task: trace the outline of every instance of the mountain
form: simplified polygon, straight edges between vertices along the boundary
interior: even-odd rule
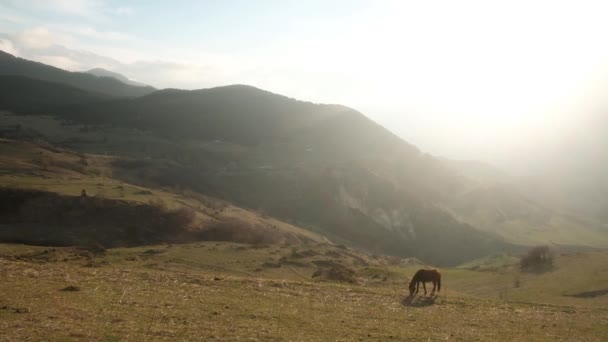
[[[101,68],[96,68],[86,71],[86,73],[100,77],[110,77],[118,80],[125,84],[134,86],[143,87],[148,87],[146,84],[128,79],[128,78],[121,74],[114,72]]]
[[[0,109],[11,110],[22,113],[38,113],[46,111],[54,111],[59,107],[87,103],[99,102],[111,98],[105,95],[90,92],[64,84],[38,80],[21,76],[7,75],[0,75]]]
[[[249,86],[235,85],[191,91],[170,89],[159,91],[141,98],[110,101],[102,105],[84,106],[62,113],[65,117],[91,124],[109,122],[127,127],[149,130],[163,136],[182,139],[191,138],[208,141],[219,140],[249,146],[254,146],[271,144],[291,156],[287,149],[314,150],[314,155],[334,153],[331,157],[369,156],[395,149],[407,154],[419,154],[418,150],[353,109],[337,105],[321,105],[296,100]]]
[[[455,160],[444,158],[438,158],[445,164],[456,172],[480,184],[490,184],[512,182],[514,178],[507,173],[489,164],[474,160]]]
[[[54,82],[63,84],[82,89],[82,90],[105,95],[119,97],[134,97],[146,95],[154,91],[154,88],[129,85],[110,77],[100,77],[86,73],[76,72],[71,72],[40,63],[31,61],[16,57],[0,50],[0,75],[22,76],[49,82]]]
[[[424,154],[355,110],[340,105],[323,105],[299,101],[248,86],[236,85],[195,91],[163,90],[139,98],[112,100],[53,108],[46,111],[64,120],[85,124],[96,138],[102,133],[106,138],[93,144],[77,142],[94,138],[69,139],[69,147],[86,151],[101,150],[124,156],[115,162],[114,176],[142,184],[189,189],[221,198],[241,206],[254,209],[328,236],[336,241],[355,245],[380,253],[419,257],[438,264],[451,265],[513,247],[495,236],[460,222],[439,205],[445,193],[461,187],[461,180],[435,159]],[[129,134],[113,135],[108,127],[133,131]]]
[[[605,229],[544,207],[521,191],[516,185],[506,182],[500,172],[476,163],[454,163],[427,155],[355,110],[341,105],[316,104],[297,100],[245,85],[234,85],[190,91],[173,89],[160,90],[140,97],[77,102],[40,109],[71,125],[55,125],[54,132],[46,132],[44,124],[36,126],[40,135],[66,147],[80,151],[114,155],[113,176],[145,186],[184,189],[213,196],[325,235],[337,242],[351,244],[376,252],[404,256],[415,256],[438,265],[455,265],[478,257],[503,251],[521,250],[518,245],[549,243],[562,245],[607,246]],[[28,101],[37,101],[45,93],[30,93]]]
[[[171,159],[179,162],[170,166],[156,166],[155,180],[165,185],[177,185],[216,195],[322,231],[336,238],[395,254],[410,253],[419,246],[426,246],[416,251],[414,255],[443,263],[491,248],[510,248],[500,239],[517,244],[540,244],[608,246],[606,231],[592,222],[546,208],[523,193],[515,181],[493,168],[480,163],[446,161],[426,155],[355,110],[343,106],[315,104],[299,101],[248,86],[236,85],[195,91],[165,90],[135,99],[112,101],[93,106],[87,105],[78,106],[64,117],[91,125],[112,124],[145,131],[171,141],[180,147],[147,151],[146,157],[154,159]],[[428,256],[424,250],[440,237],[450,238],[441,245],[446,256]],[[208,142],[204,148],[192,146],[192,141]],[[466,250],[455,251],[461,246]]]

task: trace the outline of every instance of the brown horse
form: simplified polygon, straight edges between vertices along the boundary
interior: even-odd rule
[[[425,294],[426,296],[427,292],[425,284],[427,282],[432,282],[433,286],[432,295],[437,288],[437,292],[440,292],[441,286],[441,274],[436,270],[429,270],[421,269],[416,272],[409,285],[410,296],[417,294],[419,289],[419,284],[422,282]]]

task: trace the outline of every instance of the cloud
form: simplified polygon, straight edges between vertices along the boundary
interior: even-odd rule
[[[102,1],[92,0],[44,0],[40,2],[42,2],[49,8],[56,11],[69,14],[83,16],[87,16],[91,15],[95,13],[100,9],[102,5]]]
[[[215,86],[219,84],[226,84],[227,75],[222,67],[172,61],[156,60],[142,60],[132,63],[121,63],[114,66],[114,70],[132,79],[136,79],[141,82],[153,85],[160,85],[163,87],[192,89],[197,88],[203,88]]]
[[[124,6],[115,7],[106,0],[2,0],[0,3],[0,10],[7,12],[23,13],[50,14],[58,15],[69,19],[80,18],[95,22],[106,22],[110,20],[112,16],[124,16],[133,14],[134,11],[132,7]],[[24,18],[14,16],[10,16],[5,13],[0,14],[0,21],[15,23],[23,22]]]
[[[130,7],[122,7],[122,6],[115,9],[114,12],[115,13],[119,15],[129,15],[133,14],[133,9]]]
[[[52,25],[50,26],[41,26],[29,28],[12,35],[4,35],[12,41],[13,46],[25,49],[45,49],[55,45],[66,46],[74,46],[80,49],[92,46],[105,46],[107,43],[114,44],[118,42],[128,42],[135,39],[130,35],[115,31],[101,31],[89,26],[63,25]]]
[[[39,26],[26,29],[14,35],[10,36],[13,44],[19,48],[30,49],[44,49],[54,45],[73,45],[76,39],[70,34],[65,31],[52,30],[45,26]]]
[[[54,38],[46,27],[37,27],[35,28],[29,29],[22,32],[18,35],[18,42],[26,48],[39,49],[48,47],[54,44]]]
[[[13,55],[18,56],[19,54],[17,49],[10,40],[6,39],[0,39],[0,50]]]
[[[76,61],[64,56],[40,56],[36,59],[40,62],[60,68],[65,70],[74,71],[78,71],[82,70],[83,66]]]
[[[5,0],[5,5],[18,9],[26,10],[43,11],[53,12],[68,15],[89,17],[95,15],[103,6],[103,2],[98,0],[30,0],[26,1],[18,0]]]
[[[220,63],[223,59],[219,56],[202,56],[206,62],[198,61],[149,60],[141,59],[130,62],[121,61],[102,55],[83,50],[70,49],[53,43],[53,35],[43,28],[39,28],[8,38],[0,38],[0,49],[12,54],[19,52],[20,57],[51,65],[59,68],[71,71],[83,71],[95,68],[102,68],[123,74],[127,78],[137,80],[143,83],[155,86],[192,89],[197,88],[204,88],[233,83],[238,83],[240,69],[236,70],[234,64]]]
[[[27,20],[19,16],[10,14],[3,13],[1,14],[0,15],[0,22],[10,23],[12,24],[21,23]]]
[[[91,27],[80,27],[82,28],[77,28],[72,31],[76,34],[81,36],[103,40],[114,41],[122,41],[127,40],[133,38],[126,34],[120,32],[114,31],[99,31]]]
[[[62,39],[57,39],[54,34],[43,28],[39,28],[13,35],[0,34],[0,49],[23,58],[49,64],[58,67],[70,70],[86,70],[98,67],[112,70],[117,68],[117,65],[122,64],[118,60],[83,50],[70,49],[58,44]]]

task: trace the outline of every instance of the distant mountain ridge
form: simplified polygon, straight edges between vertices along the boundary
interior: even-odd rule
[[[143,83],[132,80],[121,74],[108,70],[101,68],[94,68],[85,72],[99,77],[110,77],[118,80],[126,84],[139,87],[150,87]]]
[[[118,97],[134,97],[141,96],[152,93],[155,89],[148,86],[143,87],[126,84],[114,78],[108,77],[100,77],[90,74],[78,72],[71,72],[54,67],[48,65],[19,58],[0,50],[0,75],[24,76],[33,79],[64,84],[94,93]]]
[[[295,145],[313,149],[315,153],[335,151],[336,155],[344,157],[343,153],[361,156],[364,152],[369,155],[396,148],[411,154],[419,154],[418,149],[407,143],[355,110],[341,105],[325,105],[296,100],[246,85],[232,85],[221,87],[197,90],[186,90],[166,89],[138,98],[125,100],[111,101],[93,106],[84,105],[65,113],[65,117],[91,124],[109,122],[134,128],[150,130],[165,136],[211,140],[225,140],[240,144],[248,145],[271,144],[288,139],[291,144],[280,144],[286,148]],[[320,142],[332,146],[319,146]]]

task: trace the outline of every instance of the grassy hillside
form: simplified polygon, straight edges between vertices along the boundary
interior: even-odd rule
[[[191,192],[176,192],[172,190],[151,189],[111,179],[111,167],[112,157],[89,155],[56,148],[52,146],[6,140],[0,140],[0,224],[4,225],[0,232],[0,240],[55,245],[81,245],[100,244],[105,246],[130,245],[157,242],[180,242],[198,240],[224,240],[261,243],[296,242],[307,241],[328,242],[324,237],[281,221],[237,207],[226,202]],[[81,190],[87,191],[87,198],[80,198]]]
[[[608,199],[603,162],[604,155],[598,152],[598,146],[590,146],[585,152],[581,151],[575,154],[559,154],[568,158],[557,165],[540,167],[541,159],[535,167],[539,173],[533,176],[516,177],[501,173],[490,166],[478,162],[445,160],[451,168],[471,181],[464,190],[454,192],[444,203],[455,216],[479,229],[498,234],[510,242],[527,245],[538,244],[571,245],[606,247],[608,240],[608,226],[602,221]],[[598,157],[586,163],[594,165],[581,165],[589,155]]]
[[[91,74],[76,72],[70,72],[44,64],[31,61],[16,57],[2,51],[0,51],[0,75],[22,76],[45,81],[59,83],[82,89],[83,90],[108,96],[127,97],[141,96],[153,92],[155,89],[151,87],[141,87],[128,85],[116,79],[109,77],[99,77]]]
[[[142,156],[138,146],[154,144],[154,158],[143,160],[139,158],[109,158],[104,169],[118,179],[145,187],[162,187],[190,189],[229,201],[245,207],[257,209],[282,220],[327,235],[334,241],[353,244],[380,253],[384,252],[404,256],[415,256],[434,262],[453,265],[510,247],[489,235],[485,235],[468,226],[456,221],[435,206],[427,204],[414,188],[405,190],[394,188],[393,183],[382,177],[376,177],[362,162],[348,165],[311,165],[270,169],[256,167],[256,152],[227,144],[207,144],[187,143],[177,146],[170,141],[143,134],[132,134],[123,128],[99,130],[90,128],[85,131],[77,127],[58,124],[47,118],[41,118],[41,123],[32,123],[32,117],[5,116],[7,122],[13,121],[36,130],[42,135],[85,151],[103,151],[126,148],[133,149],[127,155]],[[242,165],[225,167],[232,161],[243,156]],[[181,159],[165,159],[164,153]],[[424,190],[424,184],[411,184]],[[41,167],[40,163],[31,167]],[[402,179],[412,176],[402,175]],[[228,156],[230,160],[221,160]],[[5,164],[15,163],[9,160]]]
[[[585,219],[572,215],[565,214],[533,201],[514,189],[514,185],[483,185],[461,193],[454,195],[447,204],[452,211],[459,219],[485,231],[497,233],[508,241],[524,245],[550,244],[559,245],[575,245],[597,247],[608,247],[608,228],[591,219]]]
[[[383,258],[375,259],[352,250],[344,250],[320,246],[310,249],[327,259],[342,262],[355,271],[355,283],[311,279],[312,268],[294,263],[284,264],[280,267],[268,266],[283,258],[305,263],[320,256],[300,257],[308,251],[278,245],[261,248],[240,244],[209,242],[189,245],[161,246],[108,250],[104,255],[93,255],[78,249],[28,247],[0,244],[1,275],[0,326],[5,340],[35,339],[138,340],[174,340],[178,339],[286,341],[290,340],[325,341],[329,340],[414,341],[443,340],[544,341],[567,340],[603,341],[608,337],[605,325],[608,321],[604,297],[590,299],[564,296],[568,302],[551,302],[566,288],[574,292],[602,285],[590,280],[588,273],[574,270],[581,260],[559,262],[564,274],[572,272],[584,276],[573,283],[560,282],[548,275],[534,280],[523,279],[519,292],[541,304],[510,301],[494,297],[493,288],[503,286],[503,274],[443,269],[443,288],[439,296],[408,298],[405,291],[408,278],[418,266]],[[590,254],[587,260],[590,271],[599,272],[607,255]],[[549,280],[560,290],[551,289],[551,296],[538,297],[538,283]],[[356,260],[339,253],[350,253],[368,263],[355,265]]]

